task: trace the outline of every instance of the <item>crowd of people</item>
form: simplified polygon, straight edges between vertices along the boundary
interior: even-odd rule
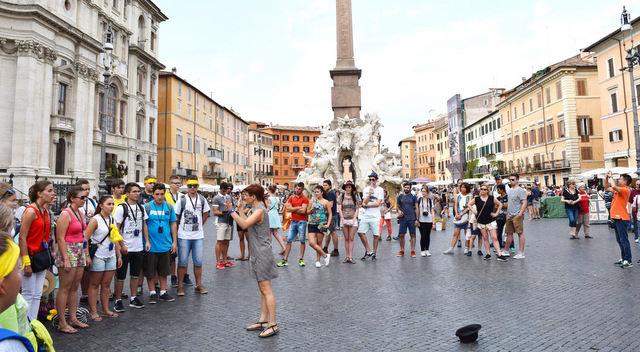
[[[186,195],[178,192],[181,182],[178,176],[170,176],[168,188],[151,175],[144,178],[144,186],[116,179],[111,182],[111,192],[95,201],[90,196],[90,181],[81,180],[67,191],[64,208],[57,217],[50,210],[57,196],[52,184],[45,180],[36,182],[29,190],[29,204],[16,213],[18,227],[8,223],[0,233],[13,244],[4,249],[0,237],[0,252],[17,243],[22,270],[21,295],[13,301],[21,307],[24,320],[37,320],[46,273],[55,265],[59,274],[59,287],[54,301],[58,312],[68,311],[69,315],[58,314],[58,331],[72,334],[106,318],[116,318],[128,308],[145,308],[143,284],[146,277],[149,292],[146,304],[176,301],[168,291],[168,284],[175,288],[177,297],[186,295],[185,286],[193,286],[196,294],[208,294],[202,282],[204,247],[204,224],[213,216],[216,230],[215,267],[220,270],[234,267],[228,252],[235,226],[239,241],[240,256],[234,260],[249,261],[250,274],[257,280],[261,298],[261,310],[257,322],[248,326],[246,330],[260,330],[260,337],[269,337],[279,332],[276,320],[276,302],[270,281],[278,276],[278,267],[287,267],[294,242],[299,242],[299,266],[305,267],[306,238],[315,253],[315,267],[329,266],[333,257],[339,257],[337,229],[344,234],[344,264],[354,264],[354,241],[357,234],[365,250],[361,260],[378,261],[378,246],[386,224],[388,242],[395,238],[399,243],[398,257],[417,257],[416,246],[418,241],[420,256],[430,258],[430,236],[437,223],[453,217],[453,233],[450,246],[443,253],[450,256],[464,244],[463,255],[471,256],[475,252],[486,260],[508,261],[509,257],[525,259],[525,238],[523,223],[526,211],[530,221],[539,220],[540,196],[559,196],[568,217],[570,238],[578,240],[581,227],[585,238],[593,238],[589,232],[589,191],[586,185],[569,180],[560,192],[552,189],[542,190],[536,185],[521,187],[518,173],[509,175],[507,184],[497,175],[494,184],[480,183],[474,187],[460,179],[451,189],[437,189],[424,185],[416,192],[408,181],[397,189],[394,199],[378,183],[378,175],[373,171],[368,177],[369,184],[360,193],[351,179],[335,189],[329,179],[315,187],[307,198],[303,182],[296,184],[292,193],[283,199],[275,185],[265,189],[254,183],[237,195],[232,194],[233,184],[222,183],[218,194],[209,201],[198,192],[199,184],[196,176],[188,177]],[[621,260],[615,263],[623,268],[632,268],[630,247],[625,235],[629,225],[628,203],[634,219],[640,214],[640,186],[630,191],[631,177],[623,174],[616,184],[608,173],[601,191],[611,193],[610,214],[621,250]],[[17,208],[16,191],[8,184],[0,182],[0,227],[6,225],[2,217],[5,207],[11,215]],[[88,303],[91,319],[86,323],[77,319],[78,301]],[[391,211],[397,212],[398,236],[392,236]],[[282,259],[276,262],[271,245],[273,237],[279,245]],[[130,292],[124,293],[124,283],[128,276]],[[188,273],[189,260],[192,264],[193,283]],[[279,231],[289,229],[284,239]],[[635,220],[637,242],[639,223]]]

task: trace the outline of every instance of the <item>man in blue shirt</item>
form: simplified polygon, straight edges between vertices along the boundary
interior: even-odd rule
[[[410,235],[411,256],[416,258],[415,247],[416,238],[415,233],[415,228],[418,224],[418,202],[416,196],[411,193],[411,185],[409,182],[405,182],[403,186],[404,192],[397,197],[396,209],[398,210],[399,232],[400,252],[398,253],[398,257],[404,256],[404,237],[408,228]]]
[[[145,254],[143,262],[143,267],[144,275],[147,279],[150,292],[149,304],[156,304],[158,299],[170,302],[176,300],[166,292],[167,278],[170,274],[170,266],[171,254],[175,253],[177,249],[177,217],[173,208],[169,203],[165,201],[165,187],[163,183],[156,183],[153,187],[153,202],[145,204],[145,211],[148,215],[146,222],[148,231],[144,233],[145,247]],[[154,287],[156,273],[160,284],[160,291],[159,296]]]
[[[531,187],[532,202],[532,206],[533,214],[529,215],[532,216],[534,220],[539,220],[540,218],[539,210],[540,204],[540,190],[537,184],[537,183],[534,182],[532,188]]]
[[[332,216],[332,220],[330,224],[328,230],[331,236],[326,236],[323,251],[328,254],[328,246],[331,239],[333,239],[334,249],[330,254],[332,256],[339,256],[338,245],[338,236],[336,231],[337,227],[338,220],[337,203],[337,197],[335,193],[332,189],[332,185],[331,181],[327,179],[323,181],[323,189],[328,193],[327,199],[331,205]]]

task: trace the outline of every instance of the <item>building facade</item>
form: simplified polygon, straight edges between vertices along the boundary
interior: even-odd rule
[[[413,127],[414,134],[416,139],[417,174],[421,178],[427,178],[431,180],[435,180],[435,149],[434,126],[433,122],[428,122],[424,124],[419,124]]]
[[[185,178],[190,175],[197,175],[201,183],[216,184],[223,182],[231,182],[235,184],[245,184],[252,180],[249,156],[248,124],[234,111],[221,105],[179,76],[175,69],[170,72],[160,71],[159,94],[160,107],[158,129],[158,142],[159,178],[166,181],[171,175],[175,174]]]
[[[417,168],[416,143],[416,139],[415,135],[403,139],[399,142],[400,152],[400,160],[402,164],[402,178],[406,180],[414,179],[418,177]]]
[[[451,174],[448,167],[450,163],[450,155],[448,129],[448,116],[444,115],[434,121],[435,150],[436,177],[435,181],[442,181],[451,180]]]
[[[320,134],[320,127],[306,126],[288,126],[270,125],[260,128],[260,130],[273,136],[273,181],[275,184],[282,185],[289,187],[297,178],[298,174],[311,164],[311,159],[315,156],[314,151],[315,142]]]
[[[157,84],[158,71],[165,67],[158,61],[160,23],[168,19],[151,0],[115,1],[0,1],[0,90],[4,93],[0,104],[0,111],[5,127],[0,133],[7,153],[0,157],[0,177],[12,174],[15,187],[26,193],[36,176],[54,181],[70,182],[79,177],[89,179],[97,191],[101,154],[101,128],[106,128],[106,158],[107,176],[120,177],[128,181],[141,181],[145,175],[156,173]],[[102,122],[105,97],[103,73],[103,44],[106,30],[110,27],[113,31],[113,62],[106,97],[105,127]]]
[[[584,49],[583,52],[593,54],[596,59],[598,70],[597,84],[586,87],[586,94],[590,96],[598,96],[600,100],[600,112],[593,117],[600,122],[595,123],[602,126],[604,157],[606,168],[636,166],[636,158],[632,101],[632,93],[629,78],[628,69],[623,71],[620,69],[628,67],[626,59],[626,51],[631,45],[630,40],[632,36],[636,44],[640,39],[640,16],[632,21],[633,28],[631,32],[618,29]],[[640,90],[640,70],[636,64],[633,69],[634,79],[633,83],[637,97]]]
[[[465,140],[465,145],[467,146],[466,155],[466,160],[469,161],[477,160],[477,164],[472,172],[475,177],[480,176],[486,179],[493,179],[493,177],[502,166],[502,135],[501,122],[498,111],[495,111],[469,125],[464,128],[463,133]]]
[[[252,168],[250,175],[251,175],[251,183],[258,183],[265,187],[273,184],[273,136],[270,134],[260,130],[257,127],[257,123],[253,122],[249,122],[250,126],[248,131],[249,145],[249,152],[250,158],[249,163]]]
[[[604,166],[604,157],[602,133],[602,125],[593,122],[600,116],[600,96],[588,94],[597,91],[598,81],[598,70],[591,56],[577,55],[536,72],[533,76],[521,84],[503,94],[504,100],[498,104],[499,114],[502,121],[502,132],[504,143],[502,147],[505,168],[499,171],[506,173],[517,172],[527,179],[538,182],[545,186],[565,184],[566,180],[580,173]]]

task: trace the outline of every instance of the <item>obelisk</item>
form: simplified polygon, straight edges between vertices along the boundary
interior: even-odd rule
[[[356,67],[354,57],[351,0],[336,0],[337,46],[337,58],[336,67],[330,71],[330,75],[333,80],[334,84],[332,88],[332,109],[334,113],[334,122],[339,118],[343,118],[347,115],[351,118],[357,118],[360,123],[361,97],[361,92],[359,84],[359,79],[361,76],[361,70]]]

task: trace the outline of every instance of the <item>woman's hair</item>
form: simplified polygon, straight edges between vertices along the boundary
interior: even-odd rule
[[[261,185],[257,184],[251,184],[242,191],[242,192],[247,194],[251,196],[255,196],[257,201],[262,202],[264,201],[264,196],[265,192],[263,187]]]
[[[12,209],[7,206],[0,204],[0,242],[4,242],[3,238],[5,234],[10,233],[12,228],[14,224],[14,218]]]
[[[429,187],[426,185],[422,185],[421,189],[423,189],[427,191],[428,194],[429,191]]]
[[[497,190],[501,190],[506,192],[506,188],[504,184],[501,184],[496,186]]]
[[[51,183],[50,181],[46,180],[41,180],[32,185],[29,190],[29,199],[31,203],[35,203],[37,201],[38,197],[38,193],[43,192]]]
[[[276,186],[272,184],[272,186],[271,184],[268,188],[269,192],[274,193],[277,191],[277,187]]]
[[[67,202],[69,205],[72,199],[77,197],[79,193],[84,192],[86,191],[80,186],[74,186],[70,188],[67,193]]]
[[[463,182],[462,186],[461,184],[461,190],[463,186],[464,187],[466,191],[467,195],[469,192],[470,194],[471,188],[469,184],[470,183]]]
[[[350,194],[351,198],[355,201],[357,193],[357,191],[355,185],[349,184],[348,187],[351,187],[351,190]],[[345,194],[347,193],[346,188],[345,186]],[[388,193],[386,192],[388,191],[384,190],[385,193]]]
[[[579,183],[576,185],[578,189],[582,187],[583,187],[587,188],[586,187],[585,183],[579,182],[581,183]]]
[[[95,213],[97,214],[101,213],[103,204],[108,200],[114,197],[108,194],[101,197],[98,202]]]
[[[318,184],[315,188],[314,186],[314,193],[316,189],[317,190],[320,190],[322,194],[322,197],[325,199],[327,199],[328,196],[326,191],[324,190],[323,186],[319,185]]]
[[[575,185],[577,183],[573,180],[568,180],[566,184],[567,186],[567,187],[571,185]]]
[[[0,182],[0,200],[2,200],[6,198],[12,194],[14,194],[15,193],[11,193],[7,192],[13,188],[11,184],[4,182]]]

